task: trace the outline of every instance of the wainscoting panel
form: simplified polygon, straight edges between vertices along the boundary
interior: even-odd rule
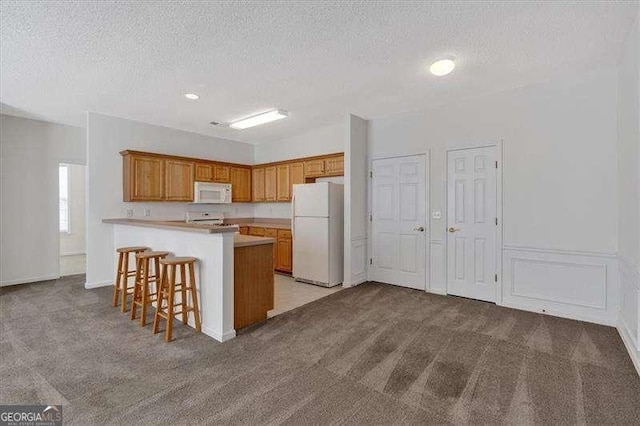
[[[348,286],[354,286],[367,281],[367,236],[352,238],[351,243],[351,276]]]
[[[432,239],[430,242],[430,263],[428,267],[429,269],[429,292],[439,294],[447,294],[446,275],[446,254],[445,245],[443,240]]]
[[[580,252],[511,246],[503,246],[503,305],[538,312],[610,325],[616,324],[619,305],[619,291],[617,259],[614,254],[602,253]]]
[[[640,375],[640,267],[639,267],[620,255],[619,260],[621,299],[620,317],[618,325],[618,329],[634,363]]]

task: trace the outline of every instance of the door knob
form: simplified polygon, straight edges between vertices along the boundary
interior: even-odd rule
[[[425,228],[421,226],[413,228],[413,230],[421,232],[424,232],[425,230]]]
[[[453,233],[458,231],[461,230],[453,227],[449,227],[448,230],[449,233]]]

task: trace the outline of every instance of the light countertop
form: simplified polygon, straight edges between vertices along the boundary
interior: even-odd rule
[[[225,233],[234,233],[239,231],[238,225],[229,225],[221,226],[201,224],[188,223],[184,221],[174,220],[156,220],[144,219],[122,218],[117,218],[113,219],[103,219],[102,222],[113,224],[135,226],[148,227],[162,229],[167,229],[210,234]]]
[[[272,238],[236,234],[234,237],[234,248],[244,247],[251,246],[267,244],[272,244],[276,241]]]

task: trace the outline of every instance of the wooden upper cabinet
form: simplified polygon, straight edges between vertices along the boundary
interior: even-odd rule
[[[293,185],[298,184],[305,184],[304,169],[304,162],[290,163],[290,183],[291,187],[290,192],[291,197],[293,197]]]
[[[190,202],[194,200],[194,171],[195,163],[191,161],[186,161],[169,158],[165,160],[165,199],[168,201],[185,201]]]
[[[213,182],[214,178],[214,169],[213,164],[205,163],[195,163],[195,181],[204,182]]]
[[[278,165],[276,173],[277,177],[277,201],[290,201],[291,199],[290,169],[290,164],[285,164],[283,165]]]
[[[252,198],[253,202],[261,202],[265,201],[265,168],[254,168],[252,171],[252,191],[253,189]]]
[[[225,183],[230,183],[230,171],[231,167],[229,166],[216,164],[215,166],[214,164],[214,175],[213,180],[214,182]]]
[[[320,177],[324,175],[324,171],[325,163],[323,159],[318,159],[316,160],[304,161],[304,177]]]
[[[164,174],[165,160],[159,157],[134,154],[127,153],[123,153],[123,201],[162,201],[164,198]]]
[[[251,169],[238,167],[230,167],[230,182],[232,186],[232,202],[251,202]]]
[[[275,166],[273,166],[264,168],[264,180],[265,184],[264,195],[264,200],[268,202],[273,201],[277,201],[277,172]]]
[[[324,172],[325,176],[340,176],[344,175],[344,156],[337,157],[331,157],[324,160],[325,165],[324,166]]]

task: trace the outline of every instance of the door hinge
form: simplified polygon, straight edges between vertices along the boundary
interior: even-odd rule
[[[370,215],[369,218],[370,222],[372,222],[372,215]]]
[[[371,171],[368,173],[370,174],[370,178],[372,178],[373,174],[373,172]]]
[[[498,219],[496,216],[495,220],[495,224],[497,227],[498,223]]]
[[[498,275],[497,272],[494,276],[494,282],[496,282],[497,284],[498,280]]]
[[[372,258],[370,258],[370,263],[368,264],[372,265]]]
[[[498,166],[498,161],[495,161],[495,167],[497,170]]]

